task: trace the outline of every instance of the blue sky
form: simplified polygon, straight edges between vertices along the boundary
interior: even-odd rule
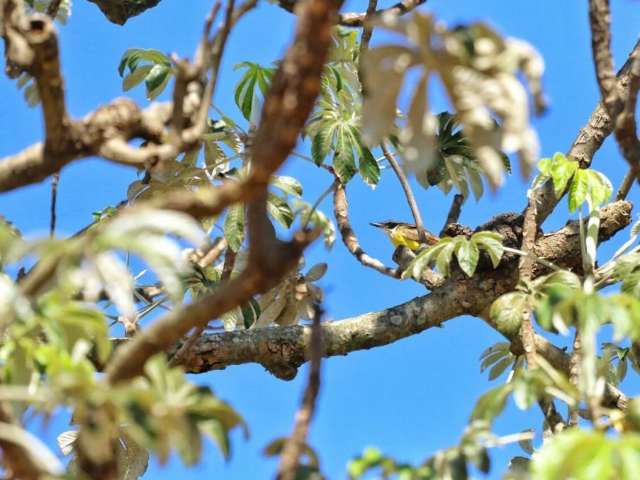
[[[479,371],[478,355],[501,338],[476,318],[459,318],[440,328],[377,349],[330,359],[323,364],[323,386],[309,440],[320,456],[324,473],[331,479],[345,478],[345,464],[366,446],[376,446],[402,460],[418,462],[442,447],[454,445],[462,434],[476,398],[493,385]],[[492,0],[429,0],[423,9],[450,23],[486,20],[504,35],[520,37],[537,47],[546,60],[545,87],[552,104],[549,113],[534,122],[540,136],[543,156],[566,151],[597,102],[598,94],[591,59],[586,0],[515,2]],[[78,118],[113,98],[123,95],[116,69],[123,51],[132,47],[152,48],[192,56],[210,1],[163,0],[159,6],[121,27],[108,23],[95,6],[84,0],[75,0],[69,24],[60,28],[63,73],[66,80],[68,109]],[[176,458],[164,467],[152,464],[146,478],[216,478],[235,479],[272,478],[277,463],[263,457],[260,450],[272,439],[289,433],[306,378],[306,367],[293,382],[278,381],[257,365],[245,365],[192,378],[212,386],[219,396],[229,401],[246,419],[252,432],[249,442],[234,435],[232,459],[226,464],[213,446],[206,449],[201,466],[185,471]],[[329,253],[319,244],[311,247],[307,262],[327,261],[331,267],[321,283],[327,293],[325,307],[329,319],[339,319],[396,305],[424,293],[419,286],[386,278],[356,263],[339,241]],[[267,64],[280,57],[291,38],[294,17],[265,1],[233,31],[223,63],[221,80],[215,98],[216,105],[238,121],[242,119],[233,102],[233,88],[240,75],[231,66],[245,60]],[[95,159],[75,163],[62,172],[58,203],[59,232],[70,234],[91,221],[91,212],[122,200],[136,172]],[[388,261],[393,251],[384,236],[367,225],[368,221],[411,218],[396,178],[387,170],[375,192],[356,178],[348,187],[353,225],[367,251]],[[0,75],[0,122],[5,128],[0,140],[0,158],[41,139],[42,122],[39,110],[28,108],[13,83]],[[0,196],[0,212],[16,223],[23,232],[42,235],[48,227],[49,184],[45,182]],[[501,212],[522,210],[526,185],[515,174],[499,192],[465,204],[460,222],[474,226]],[[637,0],[617,0],[613,2],[613,46],[616,65],[620,67],[637,38],[640,13]],[[330,183],[330,177],[302,160],[291,159],[283,170],[302,179],[307,200],[313,201]],[[438,191],[415,188],[427,228],[438,231],[451,202]],[[594,167],[605,172],[616,187],[625,173],[624,163],[610,139],[597,155]],[[495,427],[499,434],[515,433],[530,426],[529,419],[539,420],[538,412],[520,412],[512,405]],[[498,478],[510,457],[521,453],[517,445],[493,452],[494,469],[490,478]],[[569,215],[564,203],[544,227],[547,231],[565,223]],[[45,429],[50,439],[66,427],[62,421],[54,421]],[[350,1],[346,9],[365,10],[367,1]],[[431,100],[434,110],[446,109],[446,103],[437,96]],[[142,88],[127,93],[144,105]],[[628,394],[638,393],[637,382],[632,382]],[[330,213],[329,201],[321,206]],[[629,199],[638,197],[635,189]]]

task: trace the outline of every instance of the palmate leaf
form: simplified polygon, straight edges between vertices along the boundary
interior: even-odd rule
[[[585,201],[589,202],[590,210],[599,207],[608,200],[612,192],[612,186],[607,177],[600,172],[592,169],[581,169],[578,162],[560,153],[556,153],[552,158],[544,158],[537,164],[540,173],[533,183],[533,188],[538,188],[548,180],[552,180],[556,197],[560,197],[568,187],[568,201],[569,209],[572,213],[581,208]]]
[[[253,62],[243,62],[234,66],[234,70],[242,69],[246,70],[236,86],[234,98],[236,104],[242,113],[246,120],[251,120],[254,107],[259,98],[256,89],[256,85],[263,99],[271,86],[272,79],[276,69],[272,67],[265,67]]]
[[[333,161],[333,164],[336,174],[342,183],[345,184],[354,176],[357,171],[353,150],[355,146],[352,142],[351,136],[347,132],[345,127],[338,128],[337,135],[336,149]]]
[[[484,231],[473,234],[469,240],[465,236],[449,237],[444,237],[435,244],[419,252],[403,272],[401,278],[420,278],[424,269],[435,264],[442,275],[448,277],[450,273],[450,264],[454,253],[462,271],[469,277],[474,275],[480,256],[480,250],[485,251],[489,256],[495,269],[500,261],[504,252],[501,235],[495,232]]]

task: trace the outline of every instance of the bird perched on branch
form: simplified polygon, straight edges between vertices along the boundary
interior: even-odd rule
[[[382,229],[388,236],[395,247],[401,246],[405,246],[414,251],[418,250],[422,245],[416,225],[402,222],[388,221],[383,222],[373,222],[369,225]],[[433,245],[439,241],[439,238],[425,229],[424,231],[427,242],[426,245],[429,246]]]

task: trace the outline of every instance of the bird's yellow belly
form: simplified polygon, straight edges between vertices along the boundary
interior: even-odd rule
[[[389,236],[393,245],[396,247],[401,246],[405,246],[412,250],[416,251],[420,247],[420,243],[416,241],[407,238],[397,232],[390,232]]]

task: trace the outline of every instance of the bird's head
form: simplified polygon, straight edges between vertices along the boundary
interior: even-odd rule
[[[394,230],[396,228],[401,225],[403,225],[403,223],[394,221],[385,221],[383,222],[371,222],[370,225],[383,230],[388,231]]]

